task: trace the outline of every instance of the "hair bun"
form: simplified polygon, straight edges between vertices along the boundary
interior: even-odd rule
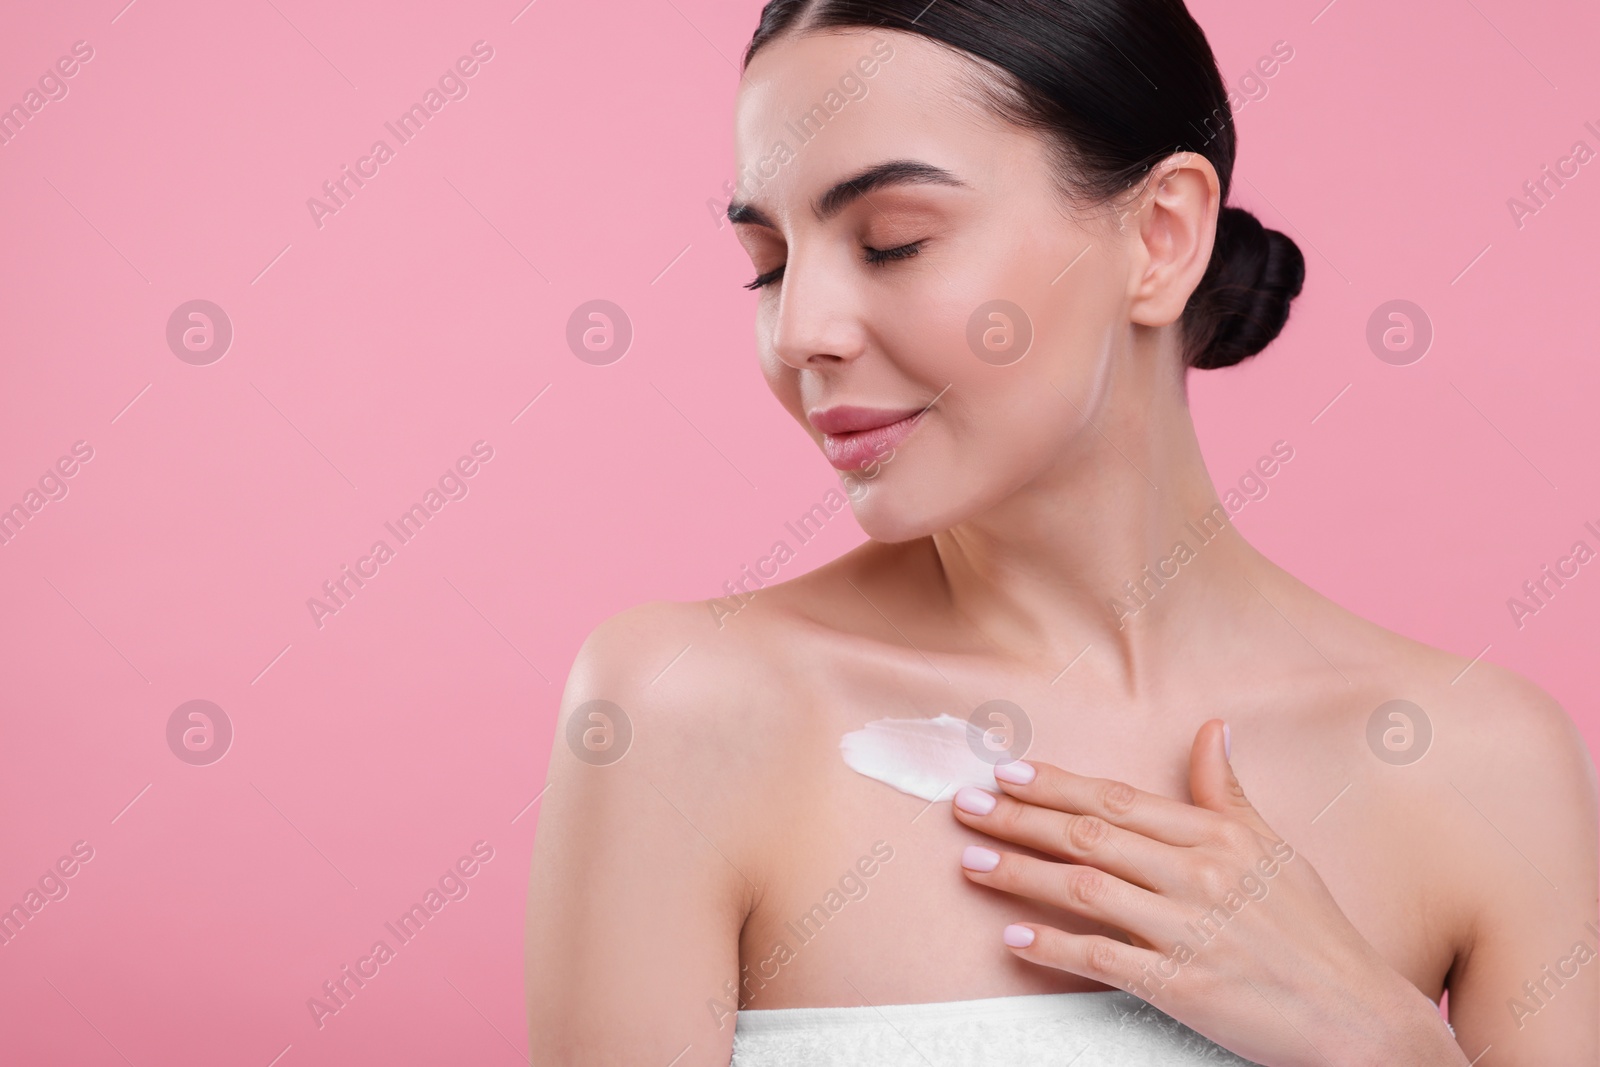
[[[1302,291],[1306,261],[1296,243],[1282,232],[1265,228],[1249,211],[1225,205],[1219,212],[1215,242],[1207,269],[1189,300],[1183,316],[1188,365],[1202,370],[1231,366],[1261,351],[1280,333],[1289,315],[1291,301]]]

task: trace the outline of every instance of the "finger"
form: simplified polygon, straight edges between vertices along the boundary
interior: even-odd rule
[[[1114,825],[1094,815],[1080,815],[1044,807],[1005,795],[998,796],[970,785],[957,792],[951,810],[959,821],[985,834],[1076,863],[1093,866],[1146,889],[1159,892],[1175,887],[1182,878],[1179,849]]]
[[[1016,760],[994,766],[994,773],[1000,788],[1013,797],[1060,811],[1096,816],[1110,823],[1171,845],[1194,846],[1216,837],[1218,813],[1138,789],[1121,781],[1078,775],[1045,762]]]
[[[1168,931],[1180,929],[1189,913],[1181,911],[1172,901],[1094,867],[1054,862],[1010,852],[997,852],[978,846],[967,846],[962,855],[963,871],[971,881],[1042,902],[1124,932],[1161,949],[1170,949]]]
[[[1190,754],[1190,786],[1196,805],[1243,822],[1254,830],[1276,840],[1277,836],[1247,797],[1231,764],[1223,719],[1212,719],[1202,725],[1196,735]]]
[[[1003,936],[1004,944],[1017,956],[1030,962],[1068,972],[1143,996],[1150,979],[1165,958],[1160,953],[1124,943],[1102,935],[1070,933],[1040,924],[1020,923],[1006,927]]]

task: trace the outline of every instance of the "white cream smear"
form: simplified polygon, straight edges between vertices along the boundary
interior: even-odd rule
[[[845,734],[839,744],[845,763],[859,773],[889,785],[895,789],[931,801],[949,800],[963,786],[972,785],[993,792],[999,791],[992,764],[977,755],[972,743],[982,744],[983,731],[966,720],[943,713],[933,718],[889,718],[870,721],[861,729]]]

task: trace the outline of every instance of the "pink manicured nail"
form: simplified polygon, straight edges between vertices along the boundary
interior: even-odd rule
[[[963,866],[974,871],[985,872],[994,870],[999,861],[999,854],[982,846],[969,845],[964,849],[961,860]]]
[[[1004,943],[1011,947],[1027,947],[1033,942],[1035,935],[1031,929],[1017,924],[1012,924],[1005,927],[1003,933]]]
[[[957,791],[953,798],[955,805],[966,812],[979,815],[987,814],[994,809],[996,802],[995,796],[983,790],[969,786],[964,786]]]
[[[993,772],[996,778],[1014,784],[1027,784],[1033,780],[1036,773],[1034,768],[1028,763],[1018,760],[994,765]]]
[[[1229,726],[1225,721],[1224,729],[1225,757],[1231,760],[1231,732]]]

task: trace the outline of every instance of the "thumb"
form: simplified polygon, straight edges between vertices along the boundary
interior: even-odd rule
[[[1247,797],[1231,765],[1228,750],[1231,746],[1226,723],[1220,719],[1212,719],[1203,724],[1197,733],[1191,752],[1190,763],[1191,793],[1196,805],[1223,814],[1241,818],[1252,827],[1270,834],[1270,830]]]

